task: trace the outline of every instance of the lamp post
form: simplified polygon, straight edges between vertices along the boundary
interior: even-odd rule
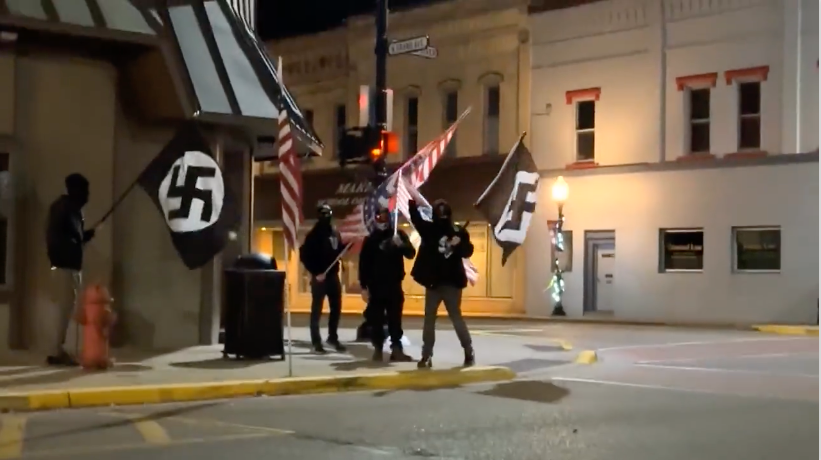
[[[564,252],[565,248],[565,242],[563,236],[563,226],[564,220],[563,207],[569,195],[569,187],[563,177],[559,176],[551,187],[551,194],[553,201],[557,203],[558,209],[558,218],[555,225],[552,241],[553,251],[553,277],[550,284],[551,290],[551,295],[554,305],[552,312],[552,316],[566,316],[562,301],[563,294],[565,289],[562,269],[560,265],[559,253]]]

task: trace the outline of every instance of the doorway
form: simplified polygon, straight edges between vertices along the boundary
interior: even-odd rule
[[[585,236],[584,290],[583,309],[584,314],[593,314],[610,315],[614,314],[615,278],[615,264],[616,258],[615,231],[586,231]]]

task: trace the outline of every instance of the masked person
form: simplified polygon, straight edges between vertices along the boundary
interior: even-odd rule
[[[388,330],[391,341],[390,361],[407,362],[414,360],[403,352],[402,343],[403,332],[402,325],[402,313],[404,302],[402,283],[405,275],[403,258],[413,259],[416,252],[406,233],[400,229],[394,229],[389,211],[383,208],[376,213],[374,231],[365,238],[359,258],[359,279],[363,292],[363,299],[368,303],[367,312],[367,322],[370,326],[371,341],[375,349],[373,357],[374,361],[382,361],[385,332],[383,325],[387,319]]]
[[[81,288],[84,245],[92,239],[95,233],[94,229],[85,230],[82,208],[88,203],[90,193],[88,180],[82,174],[74,173],[65,178],[66,193],[55,200],[49,208],[46,233],[46,243],[48,256],[51,266],[51,299],[57,310],[58,328],[53,347],[52,354],[47,357],[47,363],[51,365],[76,365],[75,361],[65,349],[67,332],[74,312],[77,307],[77,298]]]
[[[312,299],[310,318],[310,330],[312,345],[315,352],[324,354],[320,331],[320,320],[324,301],[327,296],[329,306],[328,333],[327,343],[337,351],[342,353],[346,349],[338,339],[338,328],[341,312],[341,286],[339,276],[339,269],[340,263],[337,259],[345,249],[341,239],[341,235],[332,223],[332,210],[328,204],[322,204],[317,208],[318,221],[306,236],[300,250],[300,261],[312,277],[310,282]]]
[[[421,215],[417,203],[411,199],[409,206],[411,221],[421,238],[418,254],[411,275],[416,282],[426,288],[425,295],[422,356],[418,364],[418,368],[428,368],[432,366],[433,349],[435,340],[435,326],[439,305],[444,304],[464,352],[464,366],[471,366],[476,363],[470,334],[461,312],[462,290],[468,285],[462,259],[473,255],[474,247],[465,228],[453,224],[451,207],[442,199],[434,203],[432,221],[425,220]]]

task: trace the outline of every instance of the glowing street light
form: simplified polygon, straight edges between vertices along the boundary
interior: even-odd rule
[[[563,232],[563,226],[564,220],[563,207],[569,196],[569,186],[562,176],[559,176],[552,186],[551,191],[552,200],[558,204],[558,216],[553,233],[552,243],[553,247],[553,277],[549,286],[554,304],[552,316],[567,316],[562,304],[563,295],[565,288],[563,274],[558,255],[565,251]]]

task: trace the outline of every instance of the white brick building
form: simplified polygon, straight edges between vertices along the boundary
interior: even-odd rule
[[[815,321],[818,290],[818,2],[814,0],[605,0],[562,9],[532,7],[530,22],[532,53],[530,146],[544,175],[538,221],[528,238],[526,309],[529,314],[548,314],[552,306],[544,289],[550,277],[550,253],[543,248],[549,237],[545,219],[556,219],[556,207],[549,202],[552,178],[564,174],[571,188],[565,211],[573,242],[564,304],[570,316],[599,313],[626,319],[731,323]]]

